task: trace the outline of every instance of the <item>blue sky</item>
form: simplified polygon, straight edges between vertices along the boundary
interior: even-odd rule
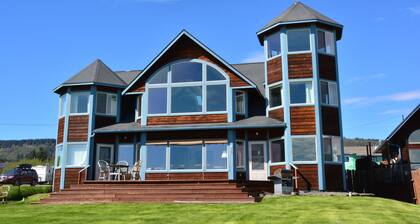
[[[243,1],[154,0],[41,1],[1,0],[0,5],[0,75],[1,79],[0,96],[0,139],[15,139],[56,137],[58,98],[51,90],[97,58],[101,59],[114,70],[125,70],[140,69],[147,65],[181,29],[186,29],[229,62],[234,63],[262,60],[262,49],[254,33],[294,2],[281,0]],[[343,39],[338,43],[339,67],[343,108],[344,135],[348,137],[365,137],[384,138],[420,101],[420,0],[392,1],[319,1],[305,0],[304,3],[331,17],[344,25]]]

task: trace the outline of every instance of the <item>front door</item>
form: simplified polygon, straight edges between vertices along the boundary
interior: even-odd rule
[[[266,147],[266,143],[262,141],[260,142],[250,142],[249,145],[249,153],[250,157],[249,164],[249,179],[252,180],[267,180],[267,166]]]
[[[96,164],[95,175],[95,179],[97,179],[99,175],[99,171],[98,162],[99,160],[103,160],[107,162],[109,164],[113,161],[114,153],[114,145],[106,144],[99,144],[97,145],[96,156]]]

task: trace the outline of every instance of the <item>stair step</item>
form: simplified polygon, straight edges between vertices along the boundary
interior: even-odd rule
[[[239,192],[242,193],[242,190],[238,189],[213,189],[209,188],[205,189],[181,189],[177,188],[179,189],[104,189],[74,190],[65,190],[60,192],[54,193],[57,194],[64,194],[62,195],[75,194],[145,194],[156,193],[160,194],[181,193],[217,193],[221,194],[226,193],[235,193]]]

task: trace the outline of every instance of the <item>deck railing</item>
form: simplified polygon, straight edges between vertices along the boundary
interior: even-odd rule
[[[84,179],[83,181],[86,180],[86,175],[87,177],[86,173],[88,172],[84,172],[91,166],[89,165],[86,166],[78,172],[78,184],[81,184],[82,183],[82,173],[84,173]]]

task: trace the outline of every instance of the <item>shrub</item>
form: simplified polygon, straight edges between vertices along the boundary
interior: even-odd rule
[[[35,186],[23,185],[21,186],[12,186],[10,192],[9,190],[8,200],[14,201],[18,200],[22,200],[22,199],[32,195],[43,193],[50,193],[52,190],[52,186],[50,185],[39,185]]]

